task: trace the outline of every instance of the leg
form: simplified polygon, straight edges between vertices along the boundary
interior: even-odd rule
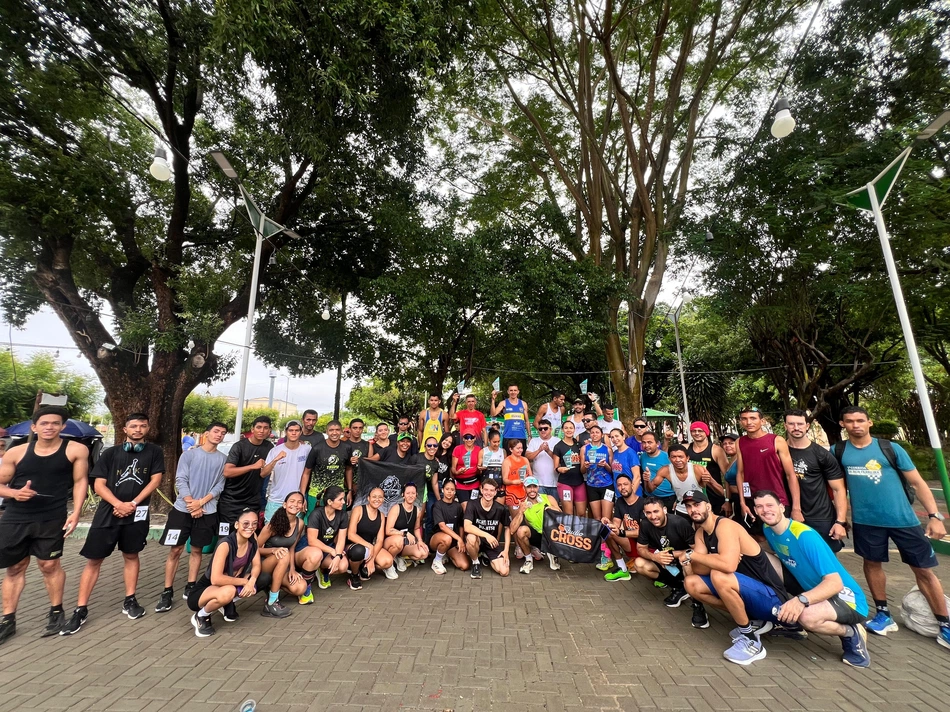
[[[602,518],[603,506],[604,503],[601,499],[596,501],[591,501],[589,504],[594,516],[592,518],[599,520]]]
[[[448,551],[450,547],[454,544],[454,540],[447,534],[440,532],[433,535],[430,541],[430,547],[439,554],[445,555]]]
[[[709,574],[720,600],[735,622],[741,628],[749,626],[750,620],[746,612],[745,605],[740,594],[738,580],[734,574],[728,574],[714,570]],[[701,599],[703,603],[707,601]]]
[[[659,575],[659,568],[655,563],[651,561],[638,556],[634,562],[634,566],[636,573],[652,580],[656,580]]]
[[[529,542],[530,532],[529,526],[521,525],[514,534],[515,536],[516,545],[519,546],[526,556],[530,556],[531,547]]]
[[[7,615],[15,612],[20,598],[25,586],[25,574],[29,564],[30,558],[26,557],[21,561],[6,569],[6,574],[2,583],[2,596],[3,614]],[[62,588],[60,588],[60,603],[62,600]],[[48,585],[47,589],[49,593]]]
[[[797,622],[808,631],[830,636],[843,637],[851,634],[850,627],[837,622],[837,613],[831,604],[827,601],[821,601],[804,609]]]
[[[199,600],[199,605],[205,612],[209,614],[225,606],[233,601],[237,595],[236,587],[232,585],[227,585],[223,586],[209,586],[202,594]]]
[[[582,499],[580,500],[575,500],[574,503],[573,514],[579,516],[585,516],[588,506],[588,502]]]
[[[138,553],[127,554],[123,552],[124,565],[123,570],[123,574],[126,596],[131,596],[135,594],[140,568],[140,561]]]
[[[711,590],[700,576],[696,575],[688,575],[684,581],[685,589],[690,595],[692,599],[705,605],[709,605],[721,609],[727,609],[722,600],[715,594]],[[637,559],[638,563],[642,559]]]
[[[941,583],[930,568],[923,568],[911,567],[916,579],[919,588],[927,600],[930,607],[935,616],[948,616],[946,601]]]
[[[105,559],[91,559],[87,561],[80,578],[77,606],[81,607],[87,606],[93,590],[98,580],[102,563]],[[46,587],[49,589],[49,582]]]
[[[613,559],[618,559],[622,557],[622,550],[619,536],[611,533],[605,541]]]
[[[464,550],[460,550],[454,545],[448,549],[447,556],[458,569],[462,571],[465,571],[469,569],[471,565],[471,561]]]
[[[185,547],[183,545],[170,547],[165,565],[165,579],[164,584],[166,588],[172,588],[180,559]],[[189,560],[189,581],[193,580],[190,576],[191,560]],[[193,548],[192,555],[195,553]]]
[[[865,558],[863,569],[873,601],[886,600],[886,574],[884,573],[882,563],[878,561],[870,561]]]
[[[393,557],[400,555],[404,548],[404,539],[402,534],[387,536],[383,545],[383,550],[388,552]]]
[[[201,569],[202,557],[202,551],[201,547],[193,547],[189,556],[188,569],[188,574],[187,583],[193,583],[197,581]]]
[[[466,544],[466,552],[473,563],[478,561],[480,546],[480,542],[479,538],[473,534],[467,534],[465,538]]]
[[[278,561],[276,556],[267,557],[275,560],[271,570],[272,574],[272,580],[269,589],[270,593],[274,595],[278,594],[283,583],[289,571],[290,565],[290,553]]]
[[[375,561],[376,565],[379,570],[384,570],[393,566],[394,560],[392,555],[384,548],[380,550],[376,556]]]
[[[499,557],[491,561],[491,568],[503,577],[507,577],[510,573],[508,560],[500,556]]]

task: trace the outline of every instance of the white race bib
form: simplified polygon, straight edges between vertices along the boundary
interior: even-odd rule
[[[475,500],[479,498],[479,490],[476,489],[471,491],[471,495],[470,500],[474,501]]]
[[[613,502],[615,498],[615,492],[611,489],[607,488],[604,497],[604,501],[609,502]]]
[[[564,502],[568,502],[572,501],[572,490],[568,489],[562,490],[562,498]]]
[[[177,544],[180,538],[181,530],[179,529],[172,530],[167,530],[165,537],[165,545],[169,546],[173,546]]]
[[[751,498],[752,496],[751,488],[748,482],[744,481],[743,484],[743,498]]]
[[[225,522],[219,523],[218,536],[227,536],[230,530],[229,523]]]
[[[138,522],[147,520],[149,508],[148,504],[143,506],[137,506],[135,511],[134,518],[134,522]]]

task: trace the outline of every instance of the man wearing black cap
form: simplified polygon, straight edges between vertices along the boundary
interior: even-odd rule
[[[760,636],[772,628],[775,620],[772,609],[781,607],[789,597],[779,576],[761,547],[742,526],[733,521],[713,514],[707,496],[700,490],[685,492],[682,500],[693,523],[698,526],[693,548],[678,557],[686,573],[685,589],[694,600],[728,611],[738,626],[732,631],[733,645],[723,653],[726,659],[737,664],[748,665],[767,656]]]

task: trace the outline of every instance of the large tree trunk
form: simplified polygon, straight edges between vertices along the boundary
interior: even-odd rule
[[[620,412],[620,419],[628,433],[633,431],[633,421],[642,415],[641,382],[643,371],[641,363],[634,364],[634,354],[643,354],[646,321],[638,319],[631,321],[630,333],[635,341],[629,347],[631,356],[628,362],[617,328],[619,310],[616,304],[611,303],[608,308],[608,324],[612,327],[608,331],[605,341],[605,348],[610,377],[616,393],[616,404]]]

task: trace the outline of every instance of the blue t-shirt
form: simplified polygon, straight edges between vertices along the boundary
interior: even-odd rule
[[[642,446],[640,442],[639,442],[633,434],[625,439],[625,444],[634,451],[634,453],[638,454],[642,452]]]
[[[670,461],[666,452],[659,449],[655,455],[651,456],[644,451],[640,453],[641,472],[649,467],[652,477],[656,477],[660,469],[665,466],[670,466]],[[664,479],[650,495],[662,498],[675,495],[672,485],[668,479]]]
[[[836,573],[841,577],[844,588],[837,594],[839,599],[862,615],[868,615],[868,606],[866,598],[861,588],[838,560],[822,537],[810,527],[797,521],[790,521],[790,525],[782,535],[777,535],[768,527],[763,527],[765,537],[772,549],[806,592],[814,588],[829,574]]]
[[[587,472],[586,479],[586,483],[592,487],[602,488],[607,487],[612,487],[614,484],[613,475],[609,469],[595,464],[602,460],[608,460],[609,449],[605,443],[598,446],[588,443],[586,446],[586,459],[590,466]]]
[[[845,446],[841,461],[846,477],[851,502],[853,523],[880,527],[901,528],[918,527],[920,523],[905,494],[899,474],[893,469],[881,450],[876,438],[869,445],[859,449],[849,442]],[[903,471],[915,470],[915,465],[907,454],[898,444],[892,443],[898,466]]]
[[[612,467],[614,479],[614,487],[616,491],[616,479],[620,474],[624,474],[631,478],[638,496],[642,495],[642,478],[634,476],[633,467],[639,467],[639,455],[629,448],[628,448],[622,452],[615,451],[613,454],[613,462]]]

